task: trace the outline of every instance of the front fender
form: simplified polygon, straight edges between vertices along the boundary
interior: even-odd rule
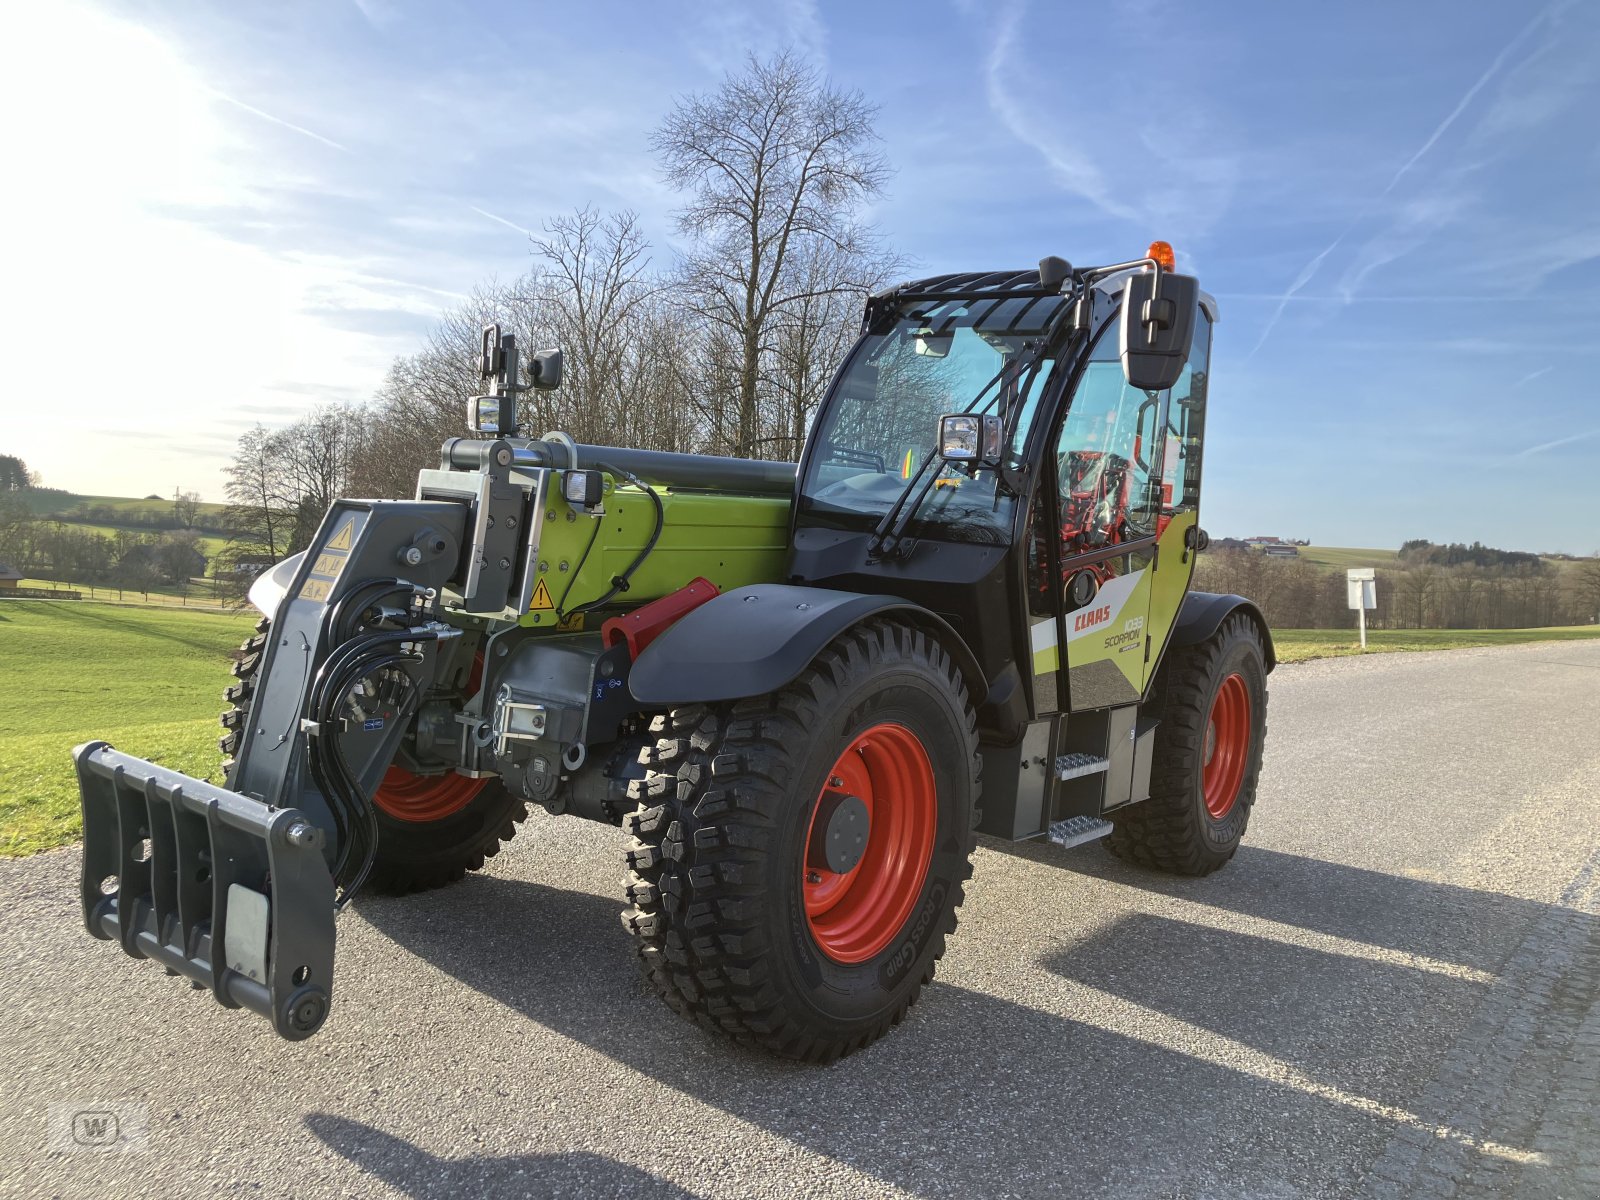
[[[292,583],[306,552],[302,551],[287,557],[257,577],[248,590],[248,601],[267,618],[275,618],[279,605]]]
[[[892,615],[929,631],[950,654],[975,699],[985,696],[988,688],[973,654],[948,623],[930,611],[900,598],[781,584],[757,584],[727,592],[693,610],[647,646],[631,669],[628,687],[642,706],[655,707],[730,700],[770,693],[792,682],[828,643],[855,624],[875,615]]]

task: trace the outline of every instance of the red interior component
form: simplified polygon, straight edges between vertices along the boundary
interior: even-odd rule
[[[619,643],[626,643],[631,657],[636,660],[643,649],[670,626],[691,611],[718,595],[720,590],[704,577],[695,579],[684,587],[621,616],[609,619],[602,624],[602,637],[604,645],[609,648]]]

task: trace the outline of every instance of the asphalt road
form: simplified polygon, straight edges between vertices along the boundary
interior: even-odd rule
[[[73,850],[0,865],[5,1020],[0,1071],[0,1195],[129,1196],[247,1195],[872,1196],[1600,1196],[1600,921],[1600,641],[1328,661],[1281,668],[1272,678],[1268,757],[1252,829],[1234,863],[1206,881],[1175,880],[1120,866],[1099,850],[982,844],[961,925],[935,982],[897,1032],[829,1069],[798,1067],[731,1047],[683,1023],[643,991],[619,920],[620,834],[578,821],[533,818],[487,874],[434,896],[361,902],[341,920],[336,1010],[324,1032],[297,1046],[79,930]],[[147,1105],[147,1151],[124,1154],[48,1151],[48,1112]]]

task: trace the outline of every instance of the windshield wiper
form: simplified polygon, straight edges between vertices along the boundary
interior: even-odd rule
[[[899,549],[906,527],[927,496],[939,474],[938,470],[928,471],[936,463],[943,463],[936,445],[931,448],[894,503],[875,528],[868,544],[868,555],[878,555]],[[971,401],[975,405],[1011,371],[1014,380],[1027,376],[1017,390],[1017,402],[1007,417],[1001,445],[1008,448],[1023,406],[1023,400],[1030,392],[1051,339],[1047,334],[1035,344],[1031,356],[1015,364],[1005,363]],[[979,408],[964,410],[985,416],[1004,394],[1003,386]],[[1002,466],[996,469],[998,481],[1009,491],[1015,491],[1015,487]]]

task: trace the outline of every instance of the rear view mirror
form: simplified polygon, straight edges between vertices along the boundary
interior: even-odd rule
[[[1199,294],[1197,278],[1161,270],[1131,275],[1124,290],[1119,344],[1126,379],[1132,387],[1146,391],[1168,390],[1178,382],[1189,355]]]
[[[940,417],[938,440],[939,455],[944,461],[991,466],[999,465],[1001,455],[1002,423],[997,415],[964,413],[947,415]]]
[[[922,356],[942,359],[948,356],[953,340],[953,333],[938,333],[931,330],[926,329],[915,332],[913,347],[916,354]]]

